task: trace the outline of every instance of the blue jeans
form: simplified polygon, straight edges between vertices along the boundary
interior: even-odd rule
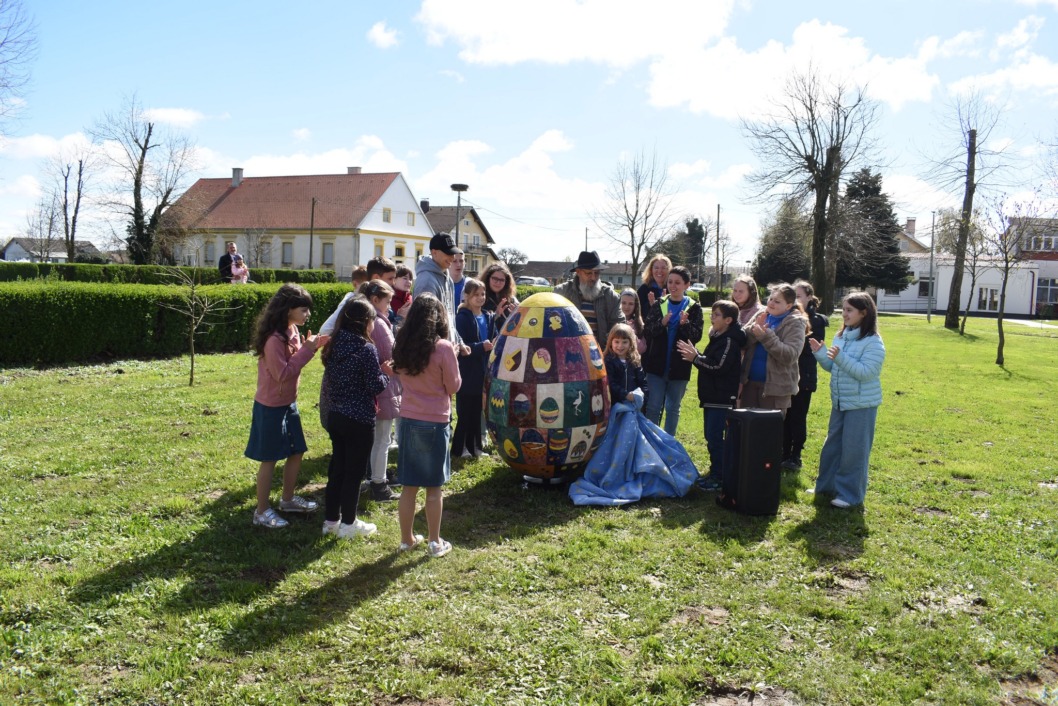
[[[704,407],[703,412],[704,432],[710,459],[709,473],[718,477],[721,475],[722,467],[724,441],[728,408]]]
[[[868,477],[868,463],[873,441],[878,407],[844,411],[831,410],[828,433],[821,452],[818,476],[815,489],[817,493],[828,493],[855,506],[864,503]]]
[[[675,437],[680,415],[680,407],[688,384],[687,380],[671,380],[665,377],[647,373],[647,401],[644,414],[648,420],[660,426],[662,411],[664,407],[664,431]]]

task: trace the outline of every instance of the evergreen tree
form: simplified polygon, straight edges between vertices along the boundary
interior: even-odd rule
[[[776,282],[792,282],[799,278],[808,279],[811,267],[811,256],[810,252],[812,232],[811,214],[804,212],[798,200],[790,199],[782,202],[773,220],[765,224],[753,266],[753,278],[761,285]]]
[[[870,287],[883,288],[890,291],[902,291],[912,279],[909,261],[900,251],[898,235],[903,231],[894,214],[890,199],[882,190],[882,177],[865,168],[854,173],[847,186],[843,202],[843,216],[838,252],[836,286],[861,288]]]

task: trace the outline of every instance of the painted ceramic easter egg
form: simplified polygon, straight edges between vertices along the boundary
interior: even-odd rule
[[[586,320],[570,301],[557,294],[546,292],[530,296],[508,318],[490,355],[486,394],[487,404],[487,426],[501,456],[512,468],[524,474],[542,478],[563,477],[581,469],[602,440],[610,410],[610,400],[602,354]]]

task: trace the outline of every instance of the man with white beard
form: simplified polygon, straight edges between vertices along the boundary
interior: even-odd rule
[[[601,262],[597,252],[582,251],[571,271],[575,273],[574,277],[555,288],[554,292],[568,299],[578,308],[590,325],[600,348],[600,353],[604,352],[609,331],[616,324],[626,322],[620,304],[620,297],[609,283],[601,282],[599,278],[599,271],[606,268]]]

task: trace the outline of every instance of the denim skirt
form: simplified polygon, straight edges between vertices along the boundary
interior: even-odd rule
[[[248,443],[244,453],[246,457],[261,462],[279,461],[306,451],[307,447],[296,402],[283,407],[269,407],[255,401],[253,405],[251,430]]]
[[[400,418],[397,420],[399,445],[397,465],[397,479],[400,484],[418,487],[438,487],[449,481],[451,474],[451,464],[449,451],[451,430],[448,422],[432,422],[412,419]]]

